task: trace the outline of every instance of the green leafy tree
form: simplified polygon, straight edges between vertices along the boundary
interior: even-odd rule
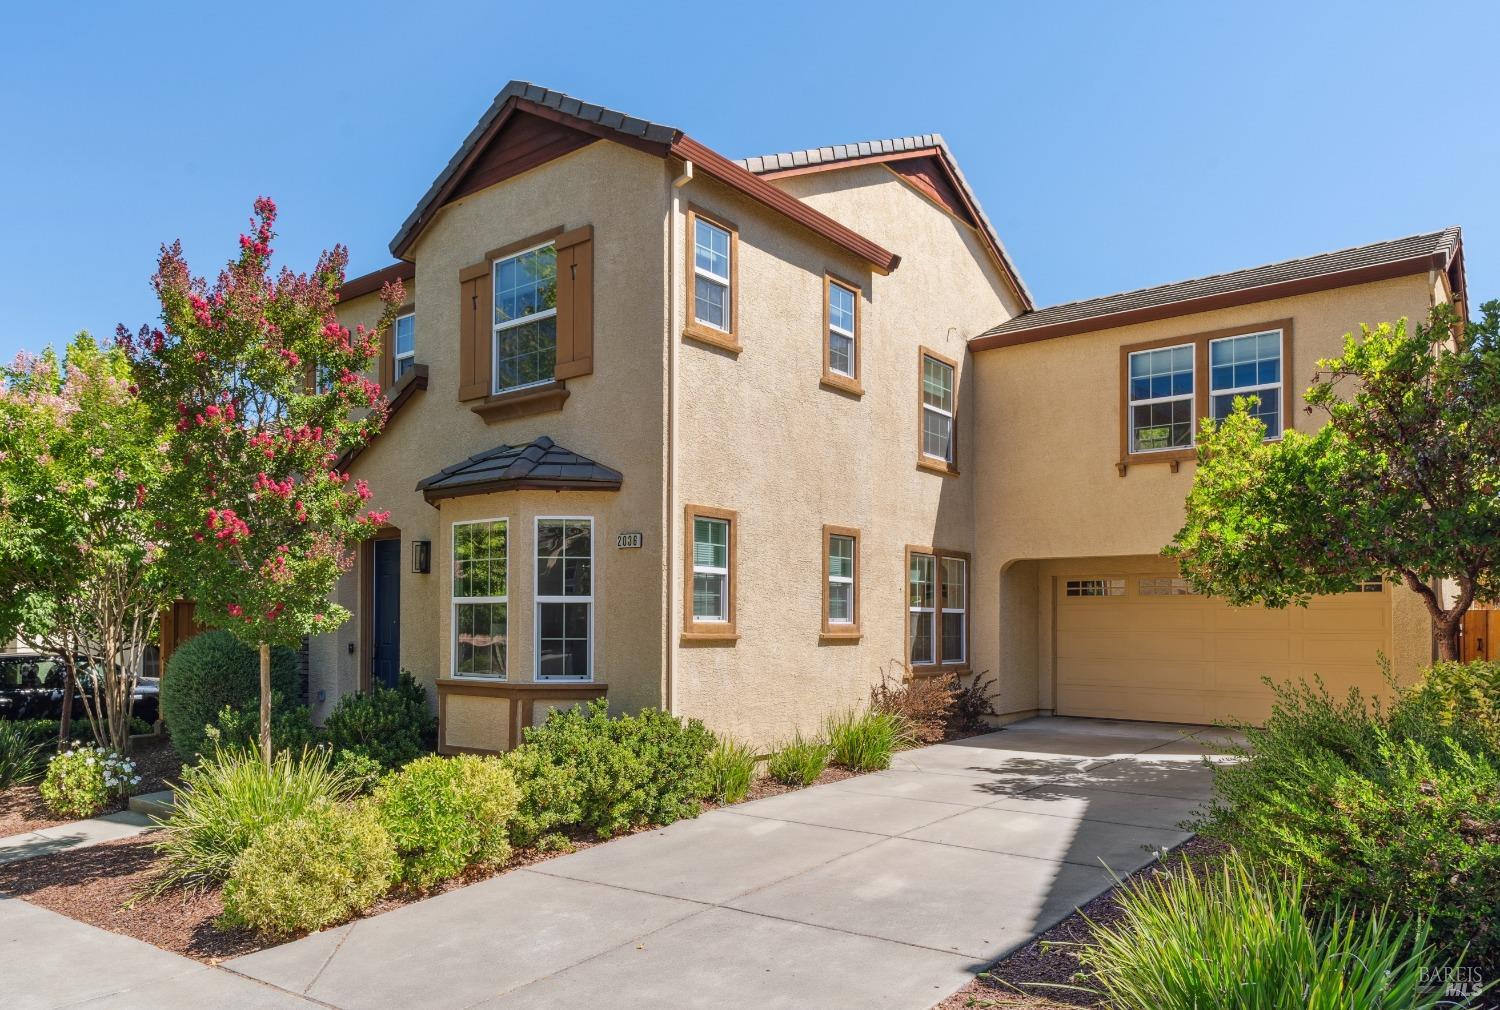
[[[1460,621],[1473,602],[1500,594],[1500,300],[1482,305],[1482,319],[1465,323],[1450,305],[1435,306],[1427,322],[1409,328],[1405,319],[1345,335],[1342,355],[1322,361],[1306,396],[1309,410],[1327,418],[1315,434],[1287,431],[1281,441],[1264,442],[1265,426],[1247,413],[1248,399],[1219,424],[1205,420],[1198,441],[1198,466],[1188,499],[1185,524],[1164,553],[1176,558],[1192,587],[1239,605],[1255,603],[1276,607],[1306,603],[1312,595],[1352,591],[1364,580],[1382,579],[1403,584],[1425,601],[1440,657],[1454,659]],[[1451,597],[1438,590],[1444,580],[1456,587]]]
[[[79,333],[60,358],[50,347],[39,356],[22,352],[11,366],[0,370],[0,584],[0,641],[18,635],[33,648],[62,657],[69,691],[77,687],[97,743],[123,752],[128,745],[132,697],[165,595],[159,532],[153,518],[170,467],[167,438],[131,385],[130,362],[119,348],[101,349],[88,333]]]
[[[384,523],[388,514],[365,510],[369,487],[335,468],[339,457],[376,435],[388,410],[378,385],[364,376],[379,351],[379,329],[389,325],[405,295],[398,281],[381,292],[387,308],[376,329],[342,327],[334,311],[348,255],[341,246],[322,254],[310,275],[270,269],[276,208],[268,198],[257,199],[251,233],[240,237],[240,253],[211,284],[191,274],[178,242],[163,248],[153,282],[161,304],[162,327],[120,336],[130,351],[143,397],[170,426],[173,468],[165,520],[175,535],[168,559],[177,584],[196,601],[199,621],[226,629],[260,653],[260,741],[263,759],[270,762],[270,645],[296,645],[305,634],[333,629],[349,615],[327,598],[336,581],[350,567],[352,546]]]

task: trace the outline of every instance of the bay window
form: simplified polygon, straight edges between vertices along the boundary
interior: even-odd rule
[[[508,524],[505,518],[455,523],[452,528],[452,672],[454,676],[505,679],[508,612]]]
[[[537,680],[592,680],[593,603],[594,597],[593,519],[585,517],[563,518],[538,518],[536,529],[536,583],[535,587],[536,675]]]

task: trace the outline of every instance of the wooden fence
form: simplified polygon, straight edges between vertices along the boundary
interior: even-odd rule
[[[1500,614],[1500,609],[1471,609],[1464,616],[1461,635],[1461,659],[1465,661],[1500,659]]]

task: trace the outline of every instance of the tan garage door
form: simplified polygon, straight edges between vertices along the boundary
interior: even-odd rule
[[[1355,685],[1368,693],[1383,693],[1377,654],[1390,652],[1390,606],[1386,587],[1372,586],[1369,591],[1317,598],[1306,609],[1233,608],[1218,600],[1187,593],[1185,584],[1155,563],[1138,570],[1067,571],[1053,577],[1056,709],[1060,715],[1197,723],[1233,718],[1259,722],[1269,713],[1271,693],[1260,677],[1281,681],[1318,675],[1338,695]]]

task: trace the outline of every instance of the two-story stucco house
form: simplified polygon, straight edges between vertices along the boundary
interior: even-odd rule
[[[386,431],[343,465],[370,484],[390,526],[366,545],[336,594],[355,619],[310,644],[311,691],[321,716],[342,695],[411,671],[437,697],[444,750],[503,750],[554,708],[605,695],[617,709],[660,706],[763,745],[863,700],[882,673],[989,672],[997,711],[1010,718],[1047,713],[1195,722],[1267,711],[1261,678],[1319,673],[1332,685],[1380,686],[1379,653],[1407,675],[1430,657],[1425,612],[1407,591],[1384,585],[1286,611],[1236,609],[1190,594],[1158,552],[1180,525],[1197,418],[1222,414],[1232,393],[1257,391],[1271,433],[1310,423],[1297,408],[1314,363],[1360,322],[1424,316],[1434,301],[1463,298],[1457,229],[1070,305],[1038,310],[942,138],[928,135],[731,161],[683,133],[520,82],[501,92],[392,239],[395,265],[345,284],[341,314],[348,325],[377,318],[382,282],[402,277],[410,303],[387,336],[379,374],[393,405]]]

